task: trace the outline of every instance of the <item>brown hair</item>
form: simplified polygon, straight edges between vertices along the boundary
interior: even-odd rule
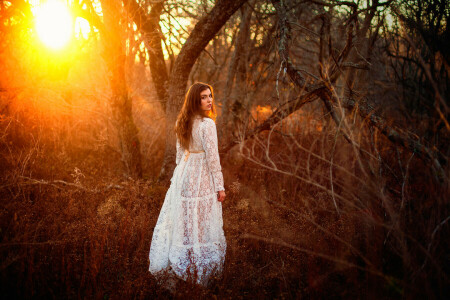
[[[181,146],[185,149],[189,149],[190,142],[192,134],[192,121],[194,117],[198,115],[202,117],[208,117],[215,121],[216,117],[216,114],[213,88],[208,84],[200,82],[196,82],[191,86],[186,94],[184,102],[180,112],[177,118],[177,122],[175,126],[175,132],[180,142]],[[201,110],[201,100],[200,93],[206,89],[210,89],[213,100],[211,110],[207,111]]]

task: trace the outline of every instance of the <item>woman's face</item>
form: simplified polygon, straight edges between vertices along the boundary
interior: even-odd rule
[[[212,107],[212,104],[213,100],[212,95],[210,89],[205,89],[207,90],[203,90],[200,94],[201,100],[201,107],[200,107],[202,111],[210,111]]]

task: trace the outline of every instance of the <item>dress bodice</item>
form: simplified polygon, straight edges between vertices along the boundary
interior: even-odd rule
[[[197,116],[193,118],[192,129],[192,136],[190,142],[189,153],[190,151],[193,155],[188,154],[177,139],[177,143],[176,164],[179,165],[180,161],[185,161],[192,160],[197,161],[197,163],[204,162],[212,176],[213,180],[213,191],[224,191],[223,179],[223,175],[221,171],[220,159],[218,149],[218,144],[216,124],[211,118]],[[195,154],[195,152],[201,152],[204,151],[204,153],[199,153]],[[199,168],[194,168],[197,173]],[[182,160],[183,155],[185,159]]]

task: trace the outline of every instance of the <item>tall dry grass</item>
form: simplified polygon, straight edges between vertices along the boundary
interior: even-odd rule
[[[293,115],[285,122],[255,139],[231,150],[222,160],[228,197],[224,205],[224,228],[228,244],[224,274],[207,290],[179,281],[174,296],[158,285],[148,271],[148,254],[153,230],[168,187],[155,182],[157,163],[162,157],[162,144],[153,130],[162,122],[148,119],[153,110],[135,95],[135,118],[141,129],[146,179],[134,180],[123,177],[120,156],[115,149],[114,134],[106,135],[102,120],[85,114],[84,122],[77,113],[78,123],[37,114],[33,111],[14,109],[14,95],[3,95],[2,102],[10,101],[9,110],[3,110],[0,126],[1,180],[0,190],[1,208],[1,293],[3,298],[100,298],[104,299],[193,298],[362,298],[384,299],[397,298],[444,298],[448,293],[448,217],[449,213],[448,182],[436,182],[428,165],[409,153],[394,147],[379,134],[364,129],[363,120],[356,119],[351,128],[359,147],[349,144],[340,134],[334,124],[307,111]]]
[[[269,131],[241,147],[240,152],[250,163],[245,168],[256,172],[254,187],[260,191],[257,200],[268,218],[274,220],[273,233],[248,233],[247,238],[288,248],[308,255],[308,260],[315,262],[302,272],[311,273],[312,286],[321,281],[320,289],[335,283],[336,278],[346,279],[340,283],[347,288],[350,282],[362,284],[357,289],[357,294],[374,297],[441,298],[448,296],[449,271],[448,266],[448,241],[444,238],[449,232],[449,197],[448,166],[444,179],[428,164],[410,152],[395,146],[356,115],[351,115],[338,126],[325,118],[321,124],[316,122],[321,116],[303,111],[292,115]],[[285,213],[278,219],[268,214],[275,206]],[[352,139],[351,144],[343,137],[344,133]],[[326,268],[319,267],[326,262]]]

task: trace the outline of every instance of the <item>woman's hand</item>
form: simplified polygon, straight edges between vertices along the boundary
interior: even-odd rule
[[[225,199],[225,195],[226,197],[225,191],[218,191],[218,200],[219,202],[223,202]]]

